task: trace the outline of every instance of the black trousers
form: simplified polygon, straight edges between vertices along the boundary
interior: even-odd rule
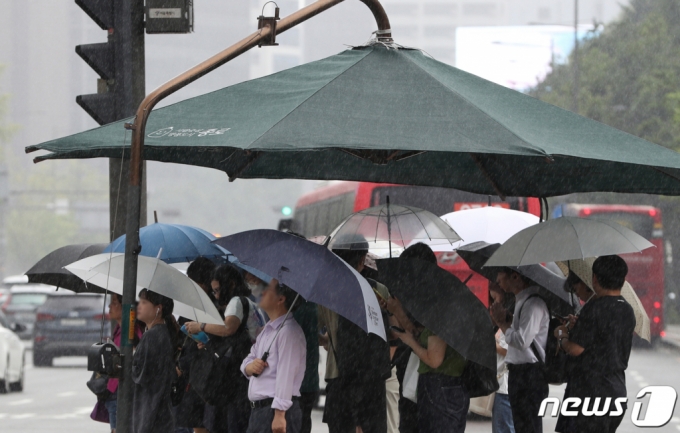
[[[522,364],[508,365],[509,370],[508,383],[508,393],[512,411],[515,433],[542,433],[542,418],[538,416],[541,403],[548,395],[549,389],[540,364],[537,363],[533,364]]]
[[[343,383],[338,379],[328,381],[326,388],[326,402],[324,410],[323,422],[328,425],[329,433],[353,433],[357,425],[361,427],[364,433],[387,433],[387,417],[385,381],[380,379],[365,381],[361,383],[354,382],[349,384]]]
[[[272,433],[272,424],[274,417],[274,410],[269,406],[259,408],[255,408],[251,410],[247,433]],[[299,401],[294,400],[292,406],[285,412],[286,426],[286,433],[300,433],[302,417],[302,413],[300,408]]]
[[[302,415],[301,433],[311,433],[312,423],[311,414],[319,395],[319,391],[315,392],[301,392],[300,401],[299,399]]]

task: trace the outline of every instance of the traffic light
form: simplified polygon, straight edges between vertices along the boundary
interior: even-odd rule
[[[292,215],[293,211],[292,207],[288,206],[283,206],[281,209],[281,211],[282,215],[287,216],[288,216]]]
[[[76,101],[91,117],[101,125],[110,123],[122,117],[116,112],[115,89],[115,64],[114,29],[114,0],[75,0],[76,4],[80,7],[104,30],[108,31],[108,42],[82,45],[76,46],[75,52],[101,77],[98,81],[98,94],[77,95]]]

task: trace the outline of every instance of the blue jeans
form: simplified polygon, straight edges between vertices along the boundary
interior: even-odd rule
[[[105,403],[105,406],[109,414],[109,421],[111,430],[116,429],[117,405],[117,390],[109,398]]]
[[[508,394],[495,393],[495,397],[492,412],[492,433],[515,433],[512,411]]]
[[[417,388],[418,408],[418,430],[423,433],[464,433],[466,425],[466,418],[470,402],[469,394],[462,382],[460,377],[455,377],[433,373],[426,373],[419,376]]]

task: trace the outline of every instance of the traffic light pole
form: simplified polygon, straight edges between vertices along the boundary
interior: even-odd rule
[[[123,329],[121,341],[125,360],[123,365],[122,380],[119,387],[117,429],[118,433],[131,433],[132,387],[131,377],[132,363],[132,335],[129,330],[133,320],[130,316],[131,311],[129,307],[135,295],[139,248],[139,234],[144,167],[143,162],[143,148],[147,119],[155,105],[163,99],[256,46],[273,41],[275,36],[342,2],[344,0],[319,0],[314,3],[278,21],[267,22],[256,32],[200,64],[164,84],[146,96],[137,109],[135,120],[132,124],[126,124],[127,128],[132,130],[132,143],[130,157],[130,179],[128,189],[128,195],[123,290]],[[375,17],[378,27],[378,40],[391,41],[391,33],[389,20],[379,0],[360,0],[367,5]]]
[[[113,16],[114,20],[113,34],[112,34],[114,54],[114,99],[115,121],[134,116],[135,110],[144,98],[145,94],[145,44],[144,21],[144,0],[114,0]],[[112,159],[109,162],[110,241],[126,233],[126,224],[128,184],[125,180],[129,178],[129,162],[124,159]],[[146,187],[144,178],[143,183],[142,212],[140,212],[140,226],[146,225]]]

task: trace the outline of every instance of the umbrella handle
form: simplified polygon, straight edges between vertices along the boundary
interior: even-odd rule
[[[268,359],[269,353],[268,351],[264,353],[261,359],[264,363]],[[259,374],[254,374],[251,376],[255,377],[259,377]]]

